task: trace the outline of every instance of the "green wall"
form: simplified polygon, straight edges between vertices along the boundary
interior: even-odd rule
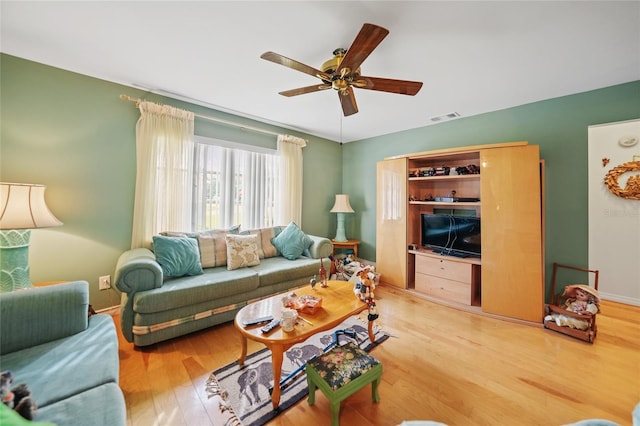
[[[2,54],[0,85],[0,180],[6,181],[42,183],[47,185],[47,204],[65,226],[33,231],[30,259],[32,281],[84,279],[90,283],[92,304],[98,309],[119,304],[117,290],[101,291],[97,289],[98,276],[113,274],[118,256],[129,247],[135,180],[135,123],[140,115],[133,104],[118,99],[123,94],[169,104],[199,113],[305,138],[310,141],[304,152],[303,229],[317,235],[334,236],[336,216],[328,213],[336,192],[348,193],[355,213],[347,218],[347,236],[362,239],[360,254],[364,259],[375,260],[376,162],[390,156],[440,148],[524,140],[539,145],[546,167],[546,251],[547,273],[552,262],[586,265],[588,261],[587,162],[587,127],[591,125],[640,118],[640,81],[525,105],[425,127],[340,145],[331,141],[267,125],[206,108]],[[275,138],[196,119],[196,133],[255,145],[275,147]]]
[[[64,223],[62,227],[32,230],[30,253],[31,278],[34,282],[81,279],[90,282],[90,300],[96,310],[120,304],[117,290],[98,291],[98,276],[113,275],[118,256],[130,246],[135,180],[135,127],[139,114],[134,104],[119,99],[120,93],[143,98],[184,108],[195,112],[281,133],[286,133],[302,137],[310,141],[304,149],[304,187],[302,227],[308,234],[329,235],[335,230],[335,218],[327,212],[333,204],[334,194],[341,191],[341,149],[339,144],[323,139],[256,122],[172,99],[150,94],[131,88],[2,54],[0,58],[1,73],[0,82],[0,181],[47,184],[46,201],[51,210]],[[276,138],[196,119],[196,134],[263,146],[276,147]]]
[[[545,209],[546,223],[545,241],[547,282],[550,278],[550,265],[554,262],[588,266],[588,199],[587,130],[590,125],[640,118],[640,81],[629,83],[569,96],[557,98],[402,132],[345,144],[343,148],[343,190],[351,196],[351,203],[356,213],[347,226],[348,235],[362,239],[360,253],[363,258],[375,260],[376,194],[376,163],[386,157],[441,148],[515,141],[526,141],[540,146],[540,154],[546,165]]]

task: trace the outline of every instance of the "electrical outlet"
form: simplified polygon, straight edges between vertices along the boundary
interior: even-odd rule
[[[110,280],[110,276],[108,275],[104,276],[100,276],[99,279],[99,289],[102,290],[107,290],[111,288]]]

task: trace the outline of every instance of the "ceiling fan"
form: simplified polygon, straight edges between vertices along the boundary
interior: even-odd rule
[[[319,78],[323,83],[280,92],[278,93],[288,97],[320,91],[332,88],[338,92],[344,116],[348,116],[357,113],[358,109],[352,87],[414,96],[421,88],[423,83],[419,82],[364,76],[360,74],[360,67],[362,63],[389,33],[387,29],[373,24],[365,23],[351,45],[348,49],[340,48],[333,51],[334,57],[323,63],[320,70],[271,51],[262,54],[261,58]]]

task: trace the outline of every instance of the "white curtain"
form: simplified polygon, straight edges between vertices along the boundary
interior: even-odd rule
[[[153,235],[163,231],[185,231],[191,229],[191,211],[192,179],[191,168],[193,156],[194,113],[165,105],[160,105],[149,102],[139,102],[139,107],[141,114],[136,126],[136,146],[137,170],[131,248],[150,247]]]
[[[206,142],[202,142],[203,138],[196,136],[194,166],[193,223],[192,231],[215,228],[227,228],[239,224],[245,229],[259,228],[276,225],[274,212],[277,202],[275,194],[279,178],[279,157],[273,153],[259,152],[214,145]]]
[[[285,225],[291,221],[294,221],[298,226],[302,227],[302,202],[303,180],[303,159],[302,150],[306,145],[306,140],[288,135],[279,135],[277,142],[278,154],[281,160],[279,193],[277,198],[281,201],[277,204],[279,208],[276,214],[278,224]]]
[[[273,186],[262,184],[271,180],[270,171],[277,167],[271,167],[270,160],[267,156],[254,152],[245,151],[243,154],[242,164],[244,169],[242,174],[245,180],[243,187],[242,214],[242,226],[251,229],[263,226],[270,210],[269,208],[271,204],[275,204],[273,198]]]

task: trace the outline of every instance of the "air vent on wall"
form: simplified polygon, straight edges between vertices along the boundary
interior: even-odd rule
[[[432,122],[436,123],[445,121],[460,117],[460,114],[456,112],[452,112],[452,113],[445,114],[438,116],[431,117],[429,120]]]

